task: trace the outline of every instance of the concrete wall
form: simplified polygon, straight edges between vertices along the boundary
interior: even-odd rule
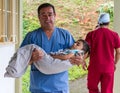
[[[120,36],[120,0],[114,0],[114,30],[119,33]],[[115,80],[114,93],[120,93],[120,60],[117,65],[117,68],[115,72]]]
[[[11,78],[4,78],[5,69],[7,66],[9,61],[15,50],[15,45],[13,44],[0,44],[0,93],[15,93],[15,79]]]

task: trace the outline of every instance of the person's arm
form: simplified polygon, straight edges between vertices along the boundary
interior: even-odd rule
[[[42,58],[44,54],[43,51],[39,50],[35,48],[32,53],[32,54],[29,64],[30,65],[34,62],[36,62]]]
[[[39,71],[45,74],[53,74],[60,73],[66,71],[71,67],[72,67],[72,64],[68,61],[70,60],[62,60],[55,58],[54,58],[48,54],[47,53],[43,55],[45,56],[41,57],[43,58],[39,60],[40,61],[34,62],[34,64]]]
[[[115,68],[116,70],[116,65],[118,62],[120,58],[120,48],[115,49],[116,53],[115,54]]]
[[[61,60],[65,60],[69,59],[75,55],[72,53],[68,53],[70,54],[60,55],[52,55],[53,58],[56,58]]]
[[[70,58],[71,65],[72,64],[77,65],[79,65],[77,66],[82,65],[82,67],[85,71],[87,68],[86,61],[85,61],[89,56],[89,54],[87,53],[85,54],[83,55],[85,56],[75,56]]]
[[[53,74],[60,73],[64,71],[67,71],[71,66],[72,68],[72,64],[68,61],[70,60],[65,60],[55,59],[44,51],[41,47],[37,46],[34,47],[37,49],[33,50],[33,51],[31,55],[31,57],[32,57],[30,61],[31,63],[29,64],[32,64],[33,63],[39,71],[45,74]]]
[[[89,56],[88,52],[86,53],[85,53],[83,57],[83,61],[81,63],[83,69],[86,70],[87,70],[87,67],[86,60]]]

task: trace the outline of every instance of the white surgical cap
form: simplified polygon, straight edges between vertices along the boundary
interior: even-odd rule
[[[101,24],[110,22],[110,17],[109,13],[101,13],[98,20],[98,24]]]

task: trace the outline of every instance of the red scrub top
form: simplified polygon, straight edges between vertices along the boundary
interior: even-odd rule
[[[86,37],[86,40],[89,44],[91,49],[90,50],[90,60],[88,70],[95,70],[105,72],[113,72],[114,70],[114,49],[118,48],[119,46],[120,48],[120,40],[119,36],[116,32],[109,30],[111,29],[105,28],[99,28],[93,31],[88,33]]]

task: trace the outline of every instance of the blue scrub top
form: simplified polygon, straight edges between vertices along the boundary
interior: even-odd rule
[[[69,48],[73,45],[74,41],[74,40],[71,34],[67,31],[61,28],[57,28],[57,26],[54,30],[54,31],[50,39],[48,39],[45,33],[42,29],[43,28],[39,28],[33,31],[28,33],[23,41],[21,45],[21,47],[26,45],[29,44],[35,44],[43,48],[47,53],[54,52],[59,51],[57,50]],[[66,91],[65,93],[69,93],[67,91],[69,91],[68,84],[68,72],[66,71],[61,73],[48,75],[44,74],[37,70],[37,68],[33,65],[31,65],[30,80],[30,91],[33,92],[45,92],[62,91]],[[62,93],[64,92],[60,92]]]

